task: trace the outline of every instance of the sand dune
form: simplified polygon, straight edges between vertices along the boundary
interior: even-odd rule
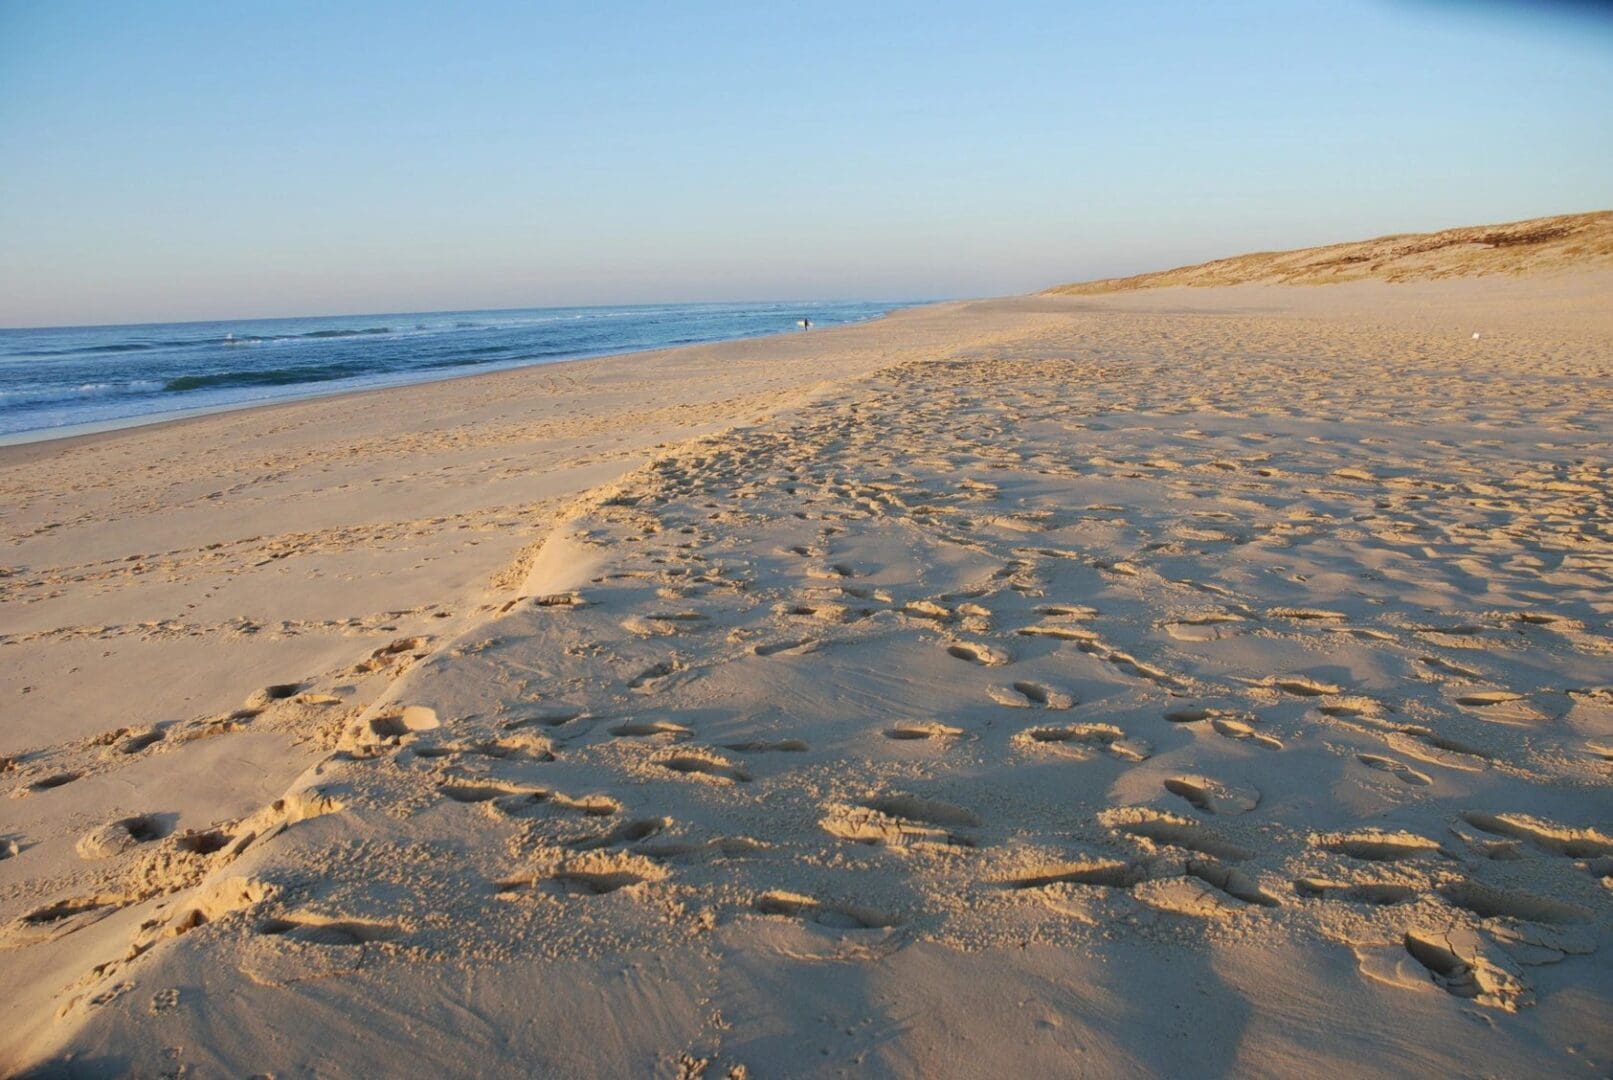
[[[1052,295],[1091,295],[1175,286],[1207,287],[1252,284],[1321,285],[1360,280],[1412,282],[1494,275],[1538,275],[1613,267],[1613,210],[1533,219],[1500,225],[1464,227],[1423,234],[1397,235],[1291,251],[1248,254],[1185,267],[1127,277],[1064,285],[1046,291]]]
[[[1612,1067],[1613,649],[1608,638],[1613,273],[1298,289],[1258,285],[947,305],[848,330],[529,371],[240,414],[8,458],[5,771],[0,958],[7,981],[0,1063],[43,1073],[700,1075],[1303,1074],[1599,1074]]]

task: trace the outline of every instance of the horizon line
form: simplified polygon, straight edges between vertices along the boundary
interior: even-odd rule
[[[48,331],[128,329],[143,327],[286,321],[318,319],[348,319],[461,314],[490,314],[535,311],[622,309],[655,307],[752,306],[767,304],[827,305],[856,303],[913,305],[946,302],[961,297],[943,297],[901,298],[893,297],[844,297],[761,299],[734,299],[687,301],[646,301],[630,303],[561,304],[506,307],[480,307],[382,311],[362,311],[284,315],[236,316],[212,318],[96,323],[70,323],[27,325],[0,325],[0,333]]]

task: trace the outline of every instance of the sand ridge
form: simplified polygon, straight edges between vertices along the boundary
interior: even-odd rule
[[[1249,284],[1320,285],[1362,280],[1402,282],[1458,279],[1490,275],[1532,275],[1584,271],[1613,266],[1613,210],[1554,216],[1498,225],[1462,227],[1424,234],[1407,234],[1289,251],[1256,253],[1128,277],[1062,285],[1046,291],[1051,295],[1093,295],[1176,286],[1209,287]]]
[[[1613,688],[1607,686],[1610,488],[1608,313],[1592,305],[1536,326],[1537,295],[1504,282],[1441,296],[1440,314],[1399,317],[1365,289],[1254,312],[1240,291],[1149,293],[1168,312],[1045,297],[956,310],[930,343],[654,452],[641,466],[544,508],[538,543],[516,549],[474,618],[360,655],[389,672],[372,695],[353,696],[347,671],[263,689],[217,738],[238,737],[262,716],[324,732],[301,774],[254,808],[205,828],[169,829],[161,807],[82,824],[99,874],[37,880],[8,899],[7,958],[81,939],[82,968],[45,998],[58,1017],[30,1034],[25,1060],[199,1071],[396,1068],[459,1074],[526,1067],[554,1074],[990,1073],[1000,1056],[1062,1072],[1355,1072],[1604,1070],[1613,1059],[1605,954],[1613,919]],[[16,805],[62,796],[82,773],[152,753],[188,727],[105,734],[16,763]]]

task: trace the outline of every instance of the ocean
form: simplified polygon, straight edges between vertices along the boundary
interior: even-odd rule
[[[795,331],[803,317],[818,328],[863,321],[918,302],[719,303],[557,308],[223,321],[93,327],[0,330],[0,439],[12,441],[184,413],[312,396],[351,389],[397,385],[563,360]]]

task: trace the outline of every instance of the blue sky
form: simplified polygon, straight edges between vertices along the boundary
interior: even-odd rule
[[[996,295],[1255,250],[1613,206],[1613,22],[1590,5],[1376,0],[1223,4],[725,4],[91,3],[0,0],[0,326],[668,300]]]

